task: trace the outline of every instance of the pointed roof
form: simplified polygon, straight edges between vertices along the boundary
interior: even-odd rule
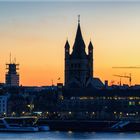
[[[88,46],[89,49],[93,49],[93,46],[91,40]]]
[[[73,47],[73,51],[71,55],[71,58],[78,59],[83,59],[87,58],[87,56],[85,50],[85,44],[82,36],[80,24],[80,22],[78,19],[78,26],[76,35],[75,40]]]
[[[69,49],[70,47],[68,40],[67,40],[65,45],[65,49]]]

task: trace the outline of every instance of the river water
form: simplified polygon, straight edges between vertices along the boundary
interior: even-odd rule
[[[114,133],[108,133],[92,132],[73,132],[71,131],[67,132],[53,131],[51,132],[45,132],[29,133],[0,133],[0,140],[140,140],[140,134],[139,132],[133,133],[118,133],[112,132]]]

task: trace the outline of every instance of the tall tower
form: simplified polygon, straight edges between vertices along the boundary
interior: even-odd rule
[[[65,48],[65,86],[68,87],[75,87],[77,88],[86,87],[87,83],[88,80],[93,77],[93,46],[91,42],[89,43],[88,50],[88,54],[86,53],[85,48],[86,48],[81,31],[80,22],[80,16],[78,16],[78,25],[75,39],[72,52],[70,55],[70,46],[68,42],[69,41],[66,41]]]
[[[19,75],[17,71],[18,69],[19,71],[19,64],[18,64],[15,62],[12,63],[11,61],[11,57],[10,59],[10,63],[6,64],[6,67],[7,71],[5,77],[6,85],[9,86],[19,86]]]

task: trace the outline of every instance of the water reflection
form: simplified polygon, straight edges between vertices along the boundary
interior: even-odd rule
[[[139,140],[140,138],[140,134],[139,132],[133,133],[109,133],[93,132],[75,132],[71,131],[65,132],[57,131],[53,131],[51,132],[47,132],[31,133],[0,133],[0,140],[133,140]]]

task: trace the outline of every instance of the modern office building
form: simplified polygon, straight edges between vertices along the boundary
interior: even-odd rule
[[[6,73],[5,81],[7,86],[19,86],[19,73],[16,71],[19,70],[19,64],[13,63],[8,63],[10,64],[6,64],[6,68],[8,71]]]

